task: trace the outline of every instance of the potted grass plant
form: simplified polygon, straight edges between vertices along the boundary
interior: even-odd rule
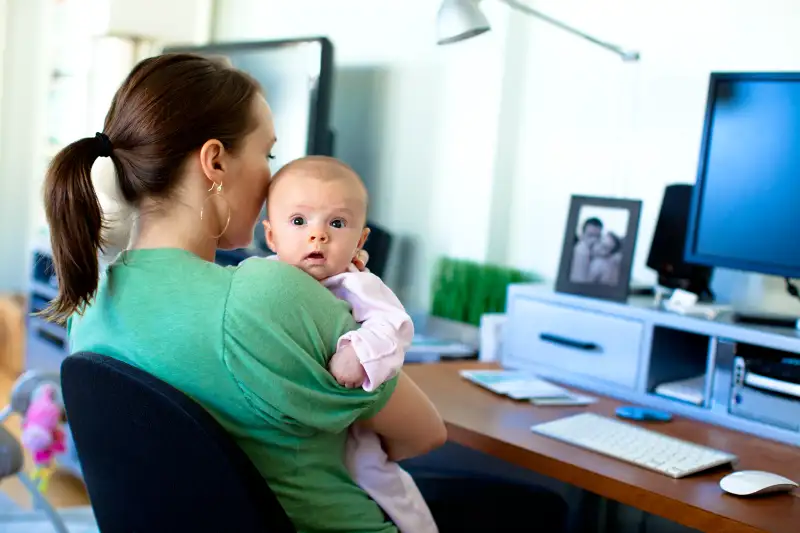
[[[443,257],[438,261],[433,278],[431,315],[437,317],[477,326],[479,327],[482,315],[489,313],[502,313],[505,309],[508,284],[527,282],[541,282],[540,276],[513,268],[461,259]]]

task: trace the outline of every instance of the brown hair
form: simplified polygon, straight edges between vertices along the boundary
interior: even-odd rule
[[[217,139],[228,149],[235,152],[243,138],[256,127],[250,103],[261,88],[250,76],[219,61],[191,54],[166,54],[143,60],[133,69],[115,95],[105,120],[103,134],[73,142],[56,155],[48,169],[44,190],[45,211],[50,228],[52,249],[60,293],[44,313],[49,319],[62,322],[89,303],[97,290],[99,274],[98,255],[104,244],[102,233],[104,226],[101,209],[90,175],[93,164],[99,156],[110,156],[115,167],[118,186],[124,199],[136,208],[144,198],[167,199],[176,185],[186,158],[210,139]]]

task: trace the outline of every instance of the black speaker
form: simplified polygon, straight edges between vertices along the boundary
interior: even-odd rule
[[[689,215],[694,185],[686,184],[673,184],[666,187],[646,266],[658,273],[658,284],[668,288],[680,288],[697,294],[702,302],[714,299],[709,287],[713,270],[709,267],[687,263],[684,259],[684,252]]]

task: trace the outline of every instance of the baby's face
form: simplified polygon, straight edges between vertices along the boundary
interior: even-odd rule
[[[321,179],[308,172],[300,172],[293,175],[283,175],[270,192],[268,204],[268,220],[265,224],[267,243],[281,261],[295,265],[319,280],[346,272],[356,253],[366,239],[369,231],[365,228],[366,206],[366,193],[357,176],[341,176],[329,179]]]

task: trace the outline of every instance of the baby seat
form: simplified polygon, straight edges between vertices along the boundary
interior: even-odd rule
[[[15,475],[30,493],[35,509],[41,509],[52,524],[54,529],[58,533],[69,533],[61,517],[43,495],[34,481],[23,471],[24,465],[24,453],[21,444],[4,426],[0,426],[0,480]],[[58,393],[58,402],[63,406],[60,396],[59,376],[54,373],[45,373],[32,371],[25,373],[16,381],[11,393],[10,404],[0,411],[0,422],[5,422],[14,412],[23,417],[32,403],[34,394],[44,385],[53,385]]]

